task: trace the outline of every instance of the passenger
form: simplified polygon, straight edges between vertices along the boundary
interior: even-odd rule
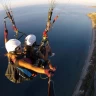
[[[52,70],[48,69],[40,68],[36,66],[33,65],[32,61],[28,58],[24,58],[24,55],[22,54],[23,52],[22,53],[21,43],[20,41],[16,39],[12,39],[8,40],[8,31],[6,26],[6,22],[5,21],[4,35],[5,47],[8,53],[6,55],[8,58],[8,65],[5,75],[9,80],[15,83],[20,83],[27,80],[28,82],[28,80],[32,80],[33,77],[31,73],[29,72],[32,71],[33,71],[37,73],[46,74],[49,78],[51,75],[50,70],[52,73]],[[24,72],[25,70],[26,72]],[[25,73],[27,72],[27,74]]]
[[[45,55],[41,53],[39,49],[36,45],[36,36],[32,34],[28,35],[25,39],[25,45],[24,50],[27,58],[29,58],[34,61],[31,62],[37,63],[35,62],[39,59],[38,58],[45,60],[43,61],[48,61],[47,63],[50,69],[54,71],[56,70],[55,67],[52,66],[51,62],[49,62],[48,57],[48,53],[49,55],[50,49],[51,49],[49,45],[46,45],[45,48],[46,52],[45,50]]]
[[[38,73],[45,74],[49,77],[51,76],[50,70],[49,69],[45,69],[34,66],[31,62],[32,61],[28,61],[31,63],[29,63],[24,60],[23,61],[23,57],[22,59],[17,58],[20,57],[22,54],[21,42],[19,40],[15,39],[11,39],[9,40],[5,43],[5,47],[8,53],[7,55],[8,59],[12,62],[12,64],[18,67],[22,67],[36,72]]]

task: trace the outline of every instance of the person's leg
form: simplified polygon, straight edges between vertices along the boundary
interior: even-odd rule
[[[50,49],[49,52],[49,56],[52,57],[56,54],[54,53],[52,53],[52,50],[49,44]]]

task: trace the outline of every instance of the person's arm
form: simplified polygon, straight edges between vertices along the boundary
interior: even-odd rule
[[[38,73],[45,74],[49,77],[51,76],[50,71],[49,69],[45,69],[34,66],[32,64],[28,63],[22,59],[18,60],[15,55],[12,55],[11,58],[14,63],[15,65],[16,63],[16,66],[24,67],[24,68],[34,71]]]
[[[49,77],[51,77],[52,74],[50,73],[53,72],[53,70],[40,68],[32,65],[33,64],[28,63],[23,60],[18,60],[18,65],[25,68],[36,72],[39,73],[47,75]]]
[[[17,61],[19,66],[22,67],[29,69],[38,73],[40,73],[45,74],[45,70],[41,68],[31,65],[33,64],[28,63],[23,60],[19,60]]]

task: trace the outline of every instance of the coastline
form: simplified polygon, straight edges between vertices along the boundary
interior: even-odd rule
[[[84,90],[80,90],[81,84],[82,86],[83,81],[85,78],[88,72],[88,68],[91,64],[90,60],[91,60],[92,55],[95,45],[94,43],[95,39],[95,35],[96,29],[95,31],[94,25],[93,18],[90,17],[88,13],[88,17],[91,18],[92,22],[92,32],[91,43],[89,47],[88,55],[85,61],[85,63],[81,73],[80,78],[77,84],[76,85],[76,86],[72,95],[73,96],[79,96],[84,93]],[[91,14],[93,14],[92,12]]]

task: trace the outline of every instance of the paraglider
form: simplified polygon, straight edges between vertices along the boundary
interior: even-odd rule
[[[32,36],[32,39],[30,39],[33,43],[30,48],[32,49],[30,50],[35,49],[35,60],[36,58],[35,62],[38,64],[34,65],[35,64],[31,65],[30,61],[27,57],[27,54],[25,57],[25,55],[27,51],[25,49],[22,53],[20,50],[21,50],[21,42],[18,40],[23,36],[28,36],[23,32],[19,31],[16,25],[13,14],[11,7],[9,9],[6,3],[5,4],[3,3],[2,5],[5,11],[7,16],[5,17],[4,18],[4,37],[6,49],[8,53],[7,55],[8,59],[8,62],[10,62],[8,65],[8,67],[6,71],[5,76],[11,81],[15,83],[20,83],[27,80],[28,82],[28,80],[32,80],[37,74],[38,73],[45,74],[49,77],[48,86],[48,96],[50,96],[50,84],[52,80],[51,79],[52,74],[56,71],[56,68],[52,66],[51,62],[48,58],[48,57],[47,55],[47,59],[44,59],[46,57],[46,54],[52,56],[56,55],[54,54],[56,53],[52,53],[51,48],[49,44],[48,36],[48,32],[52,30],[50,29],[54,26],[53,25],[58,18],[59,16],[58,14],[53,20],[53,21],[51,20],[54,8],[55,8],[55,0],[51,0],[51,5],[48,12],[48,17],[47,21],[46,26],[42,35],[42,39],[40,45],[38,45],[34,42],[36,42],[35,38],[34,41]],[[8,30],[6,24],[6,20],[8,17],[11,22],[13,27],[14,32],[16,33],[15,38],[16,39],[12,39],[8,40]],[[22,57],[26,59],[25,61],[22,61],[22,59],[16,59],[18,56]],[[15,47],[13,48],[9,48],[7,47],[12,45],[13,43]],[[31,43],[28,40],[27,44],[28,42],[28,49]],[[44,55],[41,56],[42,57],[44,58],[40,58],[40,52]],[[49,65],[49,69],[45,69],[47,63],[48,67]],[[22,33],[23,34],[19,37],[18,33]],[[11,75],[14,74],[14,77]],[[50,51],[46,51],[48,50],[50,49]],[[30,56],[29,54],[28,52],[28,56]],[[15,61],[14,60],[13,58],[15,58]],[[39,54],[39,55],[36,55],[37,54]],[[16,64],[15,66],[13,65]],[[34,48],[33,46],[34,44]],[[14,70],[15,68],[15,72]],[[21,62],[23,63],[20,63]],[[18,67],[19,66],[21,67]]]

